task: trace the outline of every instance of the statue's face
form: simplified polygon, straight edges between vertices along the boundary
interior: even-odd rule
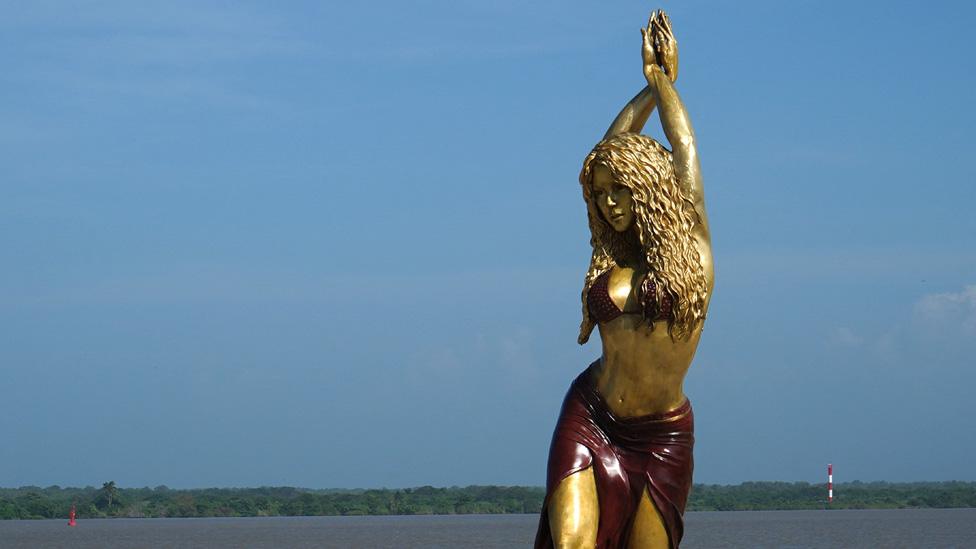
[[[630,189],[614,180],[609,169],[599,164],[593,168],[592,183],[593,198],[604,218],[616,232],[624,232],[630,229],[634,224],[633,199]]]

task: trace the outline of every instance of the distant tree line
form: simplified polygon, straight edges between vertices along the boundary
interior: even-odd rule
[[[316,490],[286,487],[174,490],[161,485],[155,488],[119,488],[111,480],[98,488],[24,487],[13,489],[0,488],[0,519],[66,518],[73,504],[79,519],[117,517],[149,518],[162,517],[212,517],[464,514],[539,513],[542,506],[545,491],[538,487],[470,486],[466,487],[358,490]],[[835,497],[830,509],[867,509],[976,507],[976,482],[911,483],[861,482],[835,484]],[[826,507],[825,487],[821,484],[774,482],[749,482],[737,485],[694,485],[688,509],[694,511],[818,509]]]
[[[23,487],[15,489],[0,489],[0,519],[59,518],[68,516],[71,506],[75,505],[78,518],[135,517],[235,517],[280,516],[462,514],[534,513],[541,509],[545,491],[536,487],[477,486],[444,488],[424,487],[408,489],[346,490],[314,490],[286,487],[174,490],[161,486],[154,488],[117,488],[114,482],[107,482],[100,488]]]
[[[929,482],[907,483],[871,482],[855,481],[834,485],[834,499],[829,505],[829,509],[886,509],[909,508],[959,508],[976,507],[976,482]],[[812,484],[804,482],[748,482],[737,485],[694,485],[687,509],[695,511],[792,510],[828,508],[826,486],[822,484]]]

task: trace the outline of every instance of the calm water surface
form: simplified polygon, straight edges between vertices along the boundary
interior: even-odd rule
[[[0,521],[0,548],[56,548],[89,549],[144,548],[316,548],[320,547],[387,548],[496,548],[531,547],[538,518],[532,515],[463,515],[456,516],[366,517],[302,517],[207,519],[115,519],[78,521],[78,527],[68,528],[65,521]],[[976,548],[976,509],[922,510],[782,511],[688,513],[685,539],[682,548],[797,548],[817,547],[886,548],[917,547]]]

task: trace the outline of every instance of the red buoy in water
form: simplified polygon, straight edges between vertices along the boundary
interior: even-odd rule
[[[71,509],[70,509],[68,526],[72,527],[76,526],[76,512],[75,505],[72,505]]]

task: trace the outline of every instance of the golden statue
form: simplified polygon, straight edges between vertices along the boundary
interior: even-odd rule
[[[599,330],[603,354],[574,381],[567,394],[551,441],[546,494],[535,547],[677,548],[683,533],[683,515],[692,480],[693,414],[682,383],[696,351],[712,292],[714,279],[710,240],[694,133],[686,110],[672,84],[677,75],[677,46],[667,14],[654,11],[642,33],[643,72],[648,85],[623,108],[604,137],[584,160],[580,181],[587,208],[593,250],[582,293],[583,315],[579,343],[586,343],[595,325]],[[671,150],[639,133],[656,105]]]

